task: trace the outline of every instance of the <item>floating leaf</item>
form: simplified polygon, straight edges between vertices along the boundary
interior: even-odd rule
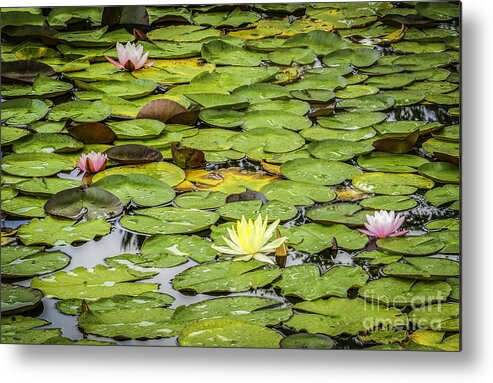
[[[432,162],[421,165],[417,171],[423,175],[435,181],[442,183],[459,183],[460,179],[460,173],[459,168],[457,165],[446,162]]]
[[[117,138],[114,132],[106,125],[102,123],[82,123],[84,124],[73,125],[66,129],[70,134],[70,135],[74,137],[85,144],[98,144],[111,143]]]
[[[384,267],[383,272],[388,275],[392,276],[396,276],[404,278],[413,278],[432,279],[438,277],[450,277],[459,275],[459,263],[452,260],[437,258],[418,257],[414,258],[403,258],[408,263],[395,262]]]
[[[364,192],[388,195],[403,195],[412,194],[419,189],[430,189],[434,186],[434,182],[424,177],[415,174],[397,173],[392,173],[374,172],[372,173],[366,173],[354,176],[352,182],[355,187]]]
[[[197,262],[204,262],[214,260],[217,254],[216,250],[212,249],[212,243],[196,235],[155,235],[145,240],[142,246],[141,252],[144,256],[153,255],[171,255],[190,258]]]
[[[75,152],[79,151],[84,147],[83,143],[65,134],[55,133],[36,133],[26,138],[13,144],[13,151],[16,153],[60,153]]]
[[[18,183],[15,187],[24,194],[32,195],[37,196],[50,196],[66,189],[78,187],[82,185],[81,181],[76,180],[57,178],[49,178],[34,178]]]
[[[359,267],[337,266],[333,267],[321,276],[318,267],[314,265],[300,265],[288,267],[282,270],[281,279],[273,285],[279,287],[283,296],[297,296],[306,301],[309,301],[330,296],[347,297],[347,293],[349,289],[363,286],[368,279],[368,275]]]
[[[76,242],[84,242],[89,241],[97,237],[109,234],[111,226],[108,222],[99,219],[87,221],[82,221],[77,223],[70,221],[49,217],[43,219],[33,219],[27,224],[22,225],[19,229],[17,234],[22,243],[29,245],[43,245],[43,244],[55,246],[70,244]]]
[[[419,350],[426,349],[424,350],[443,351],[460,351],[460,338],[459,334],[455,334],[445,337],[445,332],[425,330],[417,330],[410,335],[412,342],[407,345],[406,349],[417,349],[413,347],[415,347]]]
[[[264,263],[254,260],[245,262],[227,261],[208,263],[192,267],[175,276],[172,283],[174,288],[181,291],[186,290],[200,293],[221,292],[238,292],[247,291],[254,288],[262,287],[270,283],[280,275],[280,270],[272,268],[265,268]]]
[[[388,308],[377,305],[369,305],[359,298],[353,299],[338,298],[334,297],[327,300],[320,299],[312,302],[305,302],[297,303],[293,308],[309,312],[305,313],[295,314],[284,324],[299,331],[305,330],[309,333],[314,334],[318,333],[333,336],[344,334],[348,334],[355,335],[381,326],[390,327],[402,326],[407,324],[407,316],[399,310],[392,308]]]
[[[75,167],[75,163],[58,154],[46,153],[24,153],[20,154],[15,154],[4,156],[1,167],[4,172],[14,176],[29,177],[40,177],[49,176],[65,170],[71,170]]]
[[[220,318],[218,319],[207,319],[194,322],[183,329],[179,334],[178,341],[181,346],[208,347],[248,347],[271,348],[279,348],[279,343],[283,336],[275,331],[259,325],[229,318]]]
[[[1,272],[2,278],[21,278],[50,273],[63,268],[68,265],[70,261],[70,257],[60,251],[42,252],[40,248],[21,246],[8,246],[2,249],[1,268]]]
[[[2,111],[1,120],[9,124],[20,125],[29,124],[39,120],[45,116],[48,113],[49,109],[46,103],[40,100],[24,98],[17,98],[19,99],[8,100],[1,103]]]
[[[227,194],[221,192],[207,191],[201,192],[191,192],[182,194],[176,197],[174,201],[177,206],[190,209],[211,209],[220,207],[226,204]]]
[[[317,207],[307,210],[306,217],[315,222],[328,225],[329,224],[344,224],[348,226],[362,226],[367,221],[366,216],[368,212],[363,210],[359,205],[344,203],[335,203],[333,204]]]
[[[121,145],[107,149],[104,153],[108,156],[109,159],[120,164],[130,165],[137,164],[143,164],[153,162],[159,162],[163,160],[163,157],[160,151],[149,146],[142,145],[136,144],[128,144],[124,145]]]
[[[447,184],[442,187],[434,188],[430,190],[425,193],[425,198],[427,202],[439,207],[448,203],[458,201],[460,194],[460,189],[458,185]]]
[[[374,150],[373,146],[368,142],[360,141],[354,142],[341,139],[329,139],[321,141],[313,142],[308,145],[308,150],[314,157],[331,161],[343,161],[348,160],[358,155],[366,154]]]
[[[135,210],[133,215],[126,215],[121,218],[120,223],[125,229],[147,234],[179,234],[199,232],[208,228],[212,225],[219,219],[219,215],[213,212],[206,211],[195,209],[189,209],[170,207],[162,207],[158,208],[151,208]]]
[[[68,101],[68,102],[56,105],[48,112],[47,119],[52,121],[71,120],[78,122],[98,122],[104,120],[110,116],[111,112],[111,107],[103,102],[99,101]]]
[[[2,201],[2,205],[1,210],[5,213],[13,216],[22,217],[29,217],[27,218],[36,217],[44,217],[45,213],[43,207],[47,200],[44,198],[29,196],[17,196],[17,197],[7,200]]]
[[[409,313],[409,320],[420,327],[418,328],[429,329],[436,331],[459,331],[459,318],[460,308],[458,303],[441,303],[437,304],[415,309]]]
[[[446,300],[451,292],[451,288],[449,284],[441,281],[416,281],[408,279],[393,278],[391,277],[371,281],[359,288],[359,295],[368,300],[392,306],[400,307],[407,306],[417,307],[425,304],[429,304]]]
[[[417,206],[416,200],[406,196],[377,196],[362,200],[360,203],[361,206],[371,209],[380,210],[387,210],[402,211],[411,209]]]
[[[51,323],[43,319],[24,316],[12,315],[14,316],[6,316],[2,317],[2,324],[1,343],[6,344],[43,344],[48,341],[61,336],[61,330],[56,328],[40,329],[35,328],[50,324]]]
[[[343,182],[347,179],[358,177],[363,173],[360,170],[350,165],[336,161],[328,161],[320,159],[313,159],[303,158],[287,161],[281,165],[281,171],[284,176],[293,181],[297,181],[308,182],[321,185],[336,185]]]
[[[320,334],[316,334],[298,333],[287,336],[280,341],[281,348],[290,349],[319,349],[325,350],[334,348],[335,342],[330,338]]]
[[[358,157],[357,161],[359,166],[366,170],[379,172],[412,173],[417,171],[420,166],[429,162],[429,161],[419,156],[406,154],[393,154],[382,152],[372,152],[372,153]]]
[[[91,188],[85,190],[91,190],[95,188],[104,189],[113,194],[126,205],[131,201],[140,206],[155,206],[164,204],[173,200],[175,193],[172,188],[165,183],[153,177],[142,174],[115,175],[114,174],[106,177],[92,184]]]
[[[13,314],[18,314],[32,309],[38,305],[44,295],[38,290],[28,288],[17,285],[2,283],[1,286],[1,310],[2,316]],[[2,318],[2,338],[6,331],[4,322],[5,318]]]
[[[299,182],[284,180],[272,184],[268,184],[262,187],[259,191],[269,200],[275,200],[283,202],[287,204],[294,205],[308,206],[313,204],[315,202],[328,202],[335,199],[336,195],[332,189],[319,185],[303,182]]]

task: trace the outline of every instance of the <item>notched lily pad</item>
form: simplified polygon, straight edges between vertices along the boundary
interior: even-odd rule
[[[137,144],[127,144],[123,145],[119,145],[108,149],[103,153],[107,154],[108,158],[117,163],[127,165],[142,164],[154,162],[159,162],[163,160],[163,156],[161,152],[149,146]]]
[[[117,138],[115,134],[108,126],[103,123],[82,123],[84,124],[73,125],[67,128],[69,134],[85,144],[100,144],[111,143]]]

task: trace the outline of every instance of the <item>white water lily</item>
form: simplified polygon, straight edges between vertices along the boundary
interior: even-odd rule
[[[234,256],[236,261],[247,261],[253,259],[272,264],[275,264],[273,260],[266,255],[274,252],[286,241],[287,237],[282,237],[269,242],[281,220],[277,220],[268,226],[268,218],[262,219],[260,214],[255,221],[247,220],[242,216],[241,220],[237,221],[236,228],[228,228],[229,238],[222,236],[228,247],[212,245],[213,248],[223,254]]]

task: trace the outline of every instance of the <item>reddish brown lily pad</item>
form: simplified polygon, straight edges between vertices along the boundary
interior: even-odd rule
[[[159,99],[150,102],[142,107],[138,113],[137,118],[155,119],[165,123],[169,123],[189,125],[194,125],[198,117],[199,109],[188,110],[180,104],[171,100],[163,99]]]
[[[171,150],[173,161],[176,165],[183,169],[188,168],[198,168],[204,166],[206,162],[204,152],[200,150],[192,148],[180,147],[174,144],[171,146]]]
[[[159,162],[163,160],[163,156],[161,152],[154,148],[145,145],[135,144],[127,144],[124,145],[113,147],[106,150],[105,153],[111,160],[120,164],[142,164],[154,162]]]
[[[102,123],[81,123],[83,124],[74,125],[67,128],[67,130],[71,136],[72,136],[85,144],[100,144],[111,143],[117,139],[116,135],[106,124]]]
[[[398,154],[407,153],[412,150],[417,141],[419,137],[420,133],[419,129],[409,134],[409,135],[404,138],[384,138],[377,140],[373,142],[373,146],[377,149],[384,152],[388,152]]]
[[[21,61],[3,62],[1,66],[1,75],[2,79],[8,79],[22,82],[32,84],[38,75],[42,75],[48,77],[53,77],[57,74],[49,65],[33,60],[19,60]]]

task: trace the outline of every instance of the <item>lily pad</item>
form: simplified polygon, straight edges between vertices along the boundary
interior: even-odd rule
[[[360,267],[338,266],[333,267],[321,276],[318,267],[314,265],[300,265],[288,267],[282,270],[281,279],[273,285],[279,287],[283,296],[295,296],[299,297],[305,301],[310,301],[329,296],[346,297],[349,289],[363,286],[368,279],[368,275]]]
[[[363,300],[358,298],[354,299],[350,299],[333,297],[326,300],[321,299],[313,302],[305,302],[297,303],[293,308],[308,312],[306,313],[295,314],[284,324],[299,331],[306,331],[312,334],[325,334],[331,336],[336,336],[342,334],[348,334],[355,335],[381,326],[390,327],[397,327],[407,324],[407,316],[399,310],[394,308],[388,308],[377,305],[369,305]]]
[[[72,137],[66,134],[54,133],[36,133],[24,139],[13,144],[13,149],[14,153],[62,153],[75,152],[79,151],[84,147],[83,143]]]
[[[381,152],[371,152],[373,153],[358,157],[358,165],[366,170],[381,172],[404,173],[411,173],[416,172],[419,167],[424,164],[427,164],[429,161],[419,156],[406,154],[396,154]]]
[[[391,96],[387,96],[383,94],[375,94],[377,95],[372,95],[360,97],[352,99],[343,99],[338,102],[338,108],[346,109],[350,111],[361,112],[371,112],[384,111],[390,108],[394,105],[394,100]]]
[[[179,207],[191,209],[211,209],[220,207],[226,204],[226,199],[228,195],[221,192],[207,191],[201,192],[191,192],[185,193],[180,195],[175,198],[174,203]]]
[[[392,276],[396,276],[404,278],[435,279],[438,278],[459,276],[459,263],[452,260],[439,258],[418,257],[414,258],[403,258],[407,263],[395,262],[384,267],[383,272],[388,275]]]
[[[437,138],[430,138],[422,144],[422,148],[428,153],[433,155],[437,153],[445,154],[454,157],[459,157],[460,153],[460,145],[458,142],[454,142],[436,139]]]
[[[419,330],[414,331],[410,336],[411,342],[407,344],[406,350],[420,350],[445,351],[460,351],[460,334],[455,334],[445,337],[445,332],[441,331]]]
[[[105,150],[105,154],[113,161],[120,164],[130,165],[137,164],[141,164],[153,162],[159,162],[163,160],[163,155],[158,150],[153,148],[149,146],[136,144],[128,144],[124,145],[115,146]]]
[[[220,36],[220,31],[213,28],[207,28],[202,26],[192,25],[174,25],[168,27],[153,29],[146,35],[150,40],[157,41],[163,40],[177,42],[196,42],[211,37]]]
[[[328,202],[335,199],[336,195],[333,190],[324,186],[305,182],[284,180],[263,186],[259,191],[269,200],[276,200],[287,204],[294,205],[308,206],[313,204],[315,202]]]
[[[447,184],[441,187],[431,189],[425,193],[425,200],[429,203],[435,206],[439,207],[444,205],[448,203],[458,201],[460,194],[460,189],[458,185]]]
[[[325,128],[347,130],[353,130],[360,129],[372,126],[379,123],[383,121],[387,118],[386,114],[381,112],[361,113],[356,112],[346,113],[341,112],[329,117],[321,117],[316,120],[321,126]]]
[[[343,249],[350,250],[358,250],[363,248],[368,242],[368,238],[355,230],[350,229],[344,225],[335,224],[330,226],[314,223],[310,223],[299,226],[293,226],[286,228],[281,228],[281,234],[288,237],[288,242],[294,249],[309,253],[318,253],[333,246],[333,238],[337,241],[338,246]]]
[[[329,224],[343,224],[351,227],[358,226],[362,226],[366,221],[366,216],[368,212],[363,210],[362,207],[356,204],[342,203],[336,203],[317,207],[307,210],[306,217],[315,222],[328,225]]]
[[[229,44],[223,41],[218,40],[214,40],[203,45],[201,53],[202,57],[210,63],[213,63],[217,65],[249,66],[259,66],[261,63],[263,58],[261,54],[247,50],[237,46]]]
[[[377,240],[377,245],[383,250],[393,253],[408,255],[416,255],[416,256],[433,254],[439,251],[444,247],[444,243],[438,238],[427,235],[423,235],[421,236],[410,236],[391,238],[385,238]]]
[[[460,179],[460,174],[459,167],[454,164],[446,162],[432,162],[421,165],[418,170],[419,173],[435,181],[442,183],[459,183]]]
[[[141,252],[144,256],[155,255],[171,255],[183,257],[188,257],[200,263],[214,260],[217,254],[216,250],[212,249],[212,243],[196,235],[157,235],[146,239],[142,245]]]
[[[43,207],[47,201],[46,198],[30,196],[17,196],[9,200],[2,201],[1,211],[12,216],[29,218],[36,217],[40,218],[45,216],[45,212]]]
[[[171,186],[175,186],[182,182],[185,178],[185,174],[184,171],[175,165],[167,162],[154,162],[144,164],[120,166],[106,169],[103,171],[96,174],[93,178],[93,182],[99,181],[99,180],[111,175],[118,175],[139,174],[151,176]]]
[[[355,187],[364,192],[388,195],[403,195],[412,194],[419,189],[430,189],[434,186],[434,182],[422,176],[413,174],[399,173],[390,173],[374,172],[372,173],[366,173],[354,176],[352,182]]]
[[[224,205],[217,210],[222,219],[229,220],[240,220],[243,216],[248,219],[255,219],[259,214],[264,217],[268,217],[270,221],[274,221],[278,219],[282,221],[288,221],[294,218],[298,214],[298,210],[294,206],[283,203],[279,201],[271,201],[262,206],[262,201],[258,200],[247,201],[231,202]]]
[[[84,216],[88,219],[99,218],[109,219],[122,213],[123,209],[123,205],[119,198],[106,190],[95,187],[85,189],[77,188],[67,189],[59,192],[54,195],[48,200],[44,206],[45,211],[49,214],[54,216],[59,217],[77,220]]]
[[[206,347],[247,347],[270,348],[280,348],[279,343],[283,336],[275,331],[256,324],[234,319],[226,318],[220,318],[218,319],[207,319],[194,322],[183,329],[179,334],[178,341],[181,346]]]
[[[20,241],[26,245],[43,245],[43,244],[55,246],[70,244],[76,242],[86,242],[98,237],[106,235],[110,232],[111,226],[108,222],[100,219],[86,221],[76,222],[50,217],[42,219],[35,218],[28,223],[21,226],[17,233]]]
[[[181,306],[176,309],[173,315],[174,319],[187,322],[201,320],[211,318],[228,318],[235,319],[266,326],[272,326],[290,318],[292,313],[290,308],[277,308],[274,306],[279,306],[280,302],[273,299],[260,297],[246,296],[229,297],[210,299],[186,306]]]
[[[1,268],[2,278],[23,278],[50,273],[63,268],[68,265],[70,261],[70,257],[60,251],[42,252],[40,248],[23,246],[8,246],[2,249]]]
[[[104,120],[110,116],[111,112],[111,107],[103,102],[99,101],[68,101],[68,102],[56,105],[49,112],[46,119],[53,121],[72,120],[76,122],[98,122]]]
[[[356,49],[341,49],[324,56],[322,62],[329,66],[334,66],[345,65],[350,64],[356,67],[367,67],[372,65],[377,62],[380,57],[380,53],[376,50],[369,49],[365,48],[360,48]]]
[[[1,144],[2,146],[9,145],[16,142],[18,140],[30,134],[30,133],[27,129],[14,127],[10,126],[2,126],[1,135]]]
[[[321,349],[325,350],[334,348],[335,342],[330,338],[320,334],[316,334],[298,333],[287,336],[280,341],[281,348],[290,349]]]
[[[12,284],[2,283],[1,286],[1,310],[2,316],[13,314],[18,314],[32,309],[39,304],[43,296],[41,291]],[[4,324],[5,317],[2,320],[2,337],[5,331]]]
[[[61,336],[61,330],[56,328],[38,329],[36,328],[50,324],[51,323],[43,319],[17,315],[13,315],[11,316],[4,316],[2,319],[2,326],[1,343],[6,344],[42,344],[55,338]]]
[[[156,283],[135,283],[134,281],[150,278],[157,273],[153,271],[145,272],[123,267],[117,268],[108,268],[102,265],[97,265],[93,268],[89,269],[82,267],[77,267],[69,272],[59,271],[49,276],[41,278],[35,277],[31,282],[31,287],[40,289],[48,297],[54,297],[60,299],[97,299],[109,297],[116,295],[130,295],[134,296],[143,293],[157,290],[158,286]]]
[[[117,138],[114,132],[106,125],[102,123],[85,123],[81,124],[75,125],[70,126],[67,130],[69,134],[85,144],[100,144],[111,143]]]
[[[232,145],[232,149],[242,152],[247,152],[253,149],[261,147],[265,152],[282,153],[293,151],[300,148],[305,144],[305,140],[298,134],[281,128],[255,128],[234,136],[231,140]]]
[[[20,154],[15,154],[4,156],[1,167],[4,172],[14,176],[29,177],[41,177],[50,176],[65,170],[71,170],[76,166],[73,162],[58,154],[40,153],[24,153]]]
[[[105,258],[105,262],[111,267],[150,268],[167,268],[176,266],[187,262],[187,259],[181,256],[173,254],[149,254],[145,255],[141,254],[125,253],[113,257]]]
[[[378,210],[387,210],[402,211],[411,209],[417,206],[416,200],[406,196],[378,196],[361,200],[360,205],[366,208]]]
[[[12,100],[8,100],[1,103],[2,111],[1,120],[9,124],[18,125],[30,124],[43,118],[49,111],[48,105],[44,102],[38,99],[18,98]]]
[[[66,189],[78,187],[82,185],[81,181],[76,180],[57,178],[53,178],[49,177],[47,178],[34,178],[18,183],[15,187],[16,189],[24,194],[32,195],[37,196],[50,196],[59,192]]]
[[[430,329],[436,331],[459,331],[460,321],[460,307],[458,303],[444,303],[440,304],[437,304],[415,309],[409,313],[409,318],[410,322],[415,323],[419,328]]]
[[[90,311],[98,312],[105,311],[111,311],[119,309],[131,309],[144,307],[148,308],[161,307],[166,307],[172,304],[174,300],[174,298],[166,294],[155,292],[146,292],[135,296],[125,295],[116,295],[106,298],[102,298],[95,300],[84,300],[77,298],[67,299],[57,302],[56,307],[61,313],[68,315],[80,315],[83,303],[85,303]]]
[[[121,218],[120,223],[125,229],[146,234],[174,234],[195,233],[207,229],[219,219],[219,215],[213,212],[206,211],[195,209],[189,209],[170,207],[159,207],[157,208],[151,208],[135,210],[133,215],[126,215]]]
[[[369,142],[359,141],[354,142],[342,139],[328,139],[320,141],[313,142],[308,145],[308,150],[314,157],[331,161],[345,161],[362,154],[366,154],[374,150],[374,147]]]
[[[352,166],[341,162],[333,161],[328,161],[320,159],[313,159],[303,158],[287,161],[281,165],[281,173],[290,180],[295,181],[307,182],[322,185],[336,185],[341,183],[348,179],[359,177],[362,173],[360,170]]]
[[[278,278],[281,270],[272,268],[265,268],[264,263],[254,260],[245,262],[227,261],[201,264],[188,269],[177,275],[172,282],[174,288],[180,291],[194,291],[198,293],[225,292],[238,292],[247,291],[253,288],[263,287]]]
[[[403,279],[390,277],[371,281],[359,288],[359,295],[368,300],[392,306],[400,307],[409,306],[416,307],[446,300],[451,292],[451,288],[448,283],[440,281],[416,281],[408,279]]]

